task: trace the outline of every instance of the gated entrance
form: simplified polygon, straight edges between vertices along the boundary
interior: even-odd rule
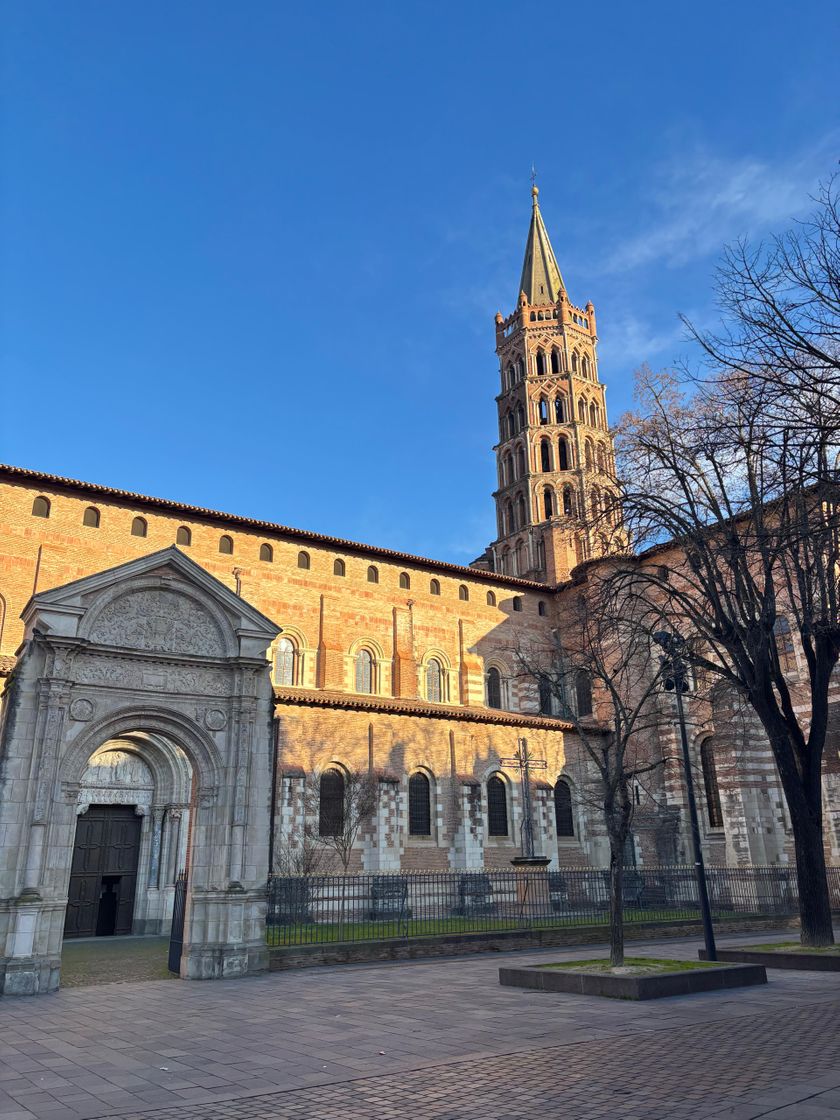
[[[94,805],[78,818],[69,885],[68,905],[64,934],[66,938],[94,936],[108,936],[131,933],[135,898],[141,823],[132,806]]]

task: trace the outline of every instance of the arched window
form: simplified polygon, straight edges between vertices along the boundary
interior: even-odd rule
[[[486,698],[487,706],[493,708],[498,709],[502,709],[502,687],[501,674],[497,668],[494,666],[488,669],[486,676]]]
[[[379,573],[376,566],[370,565],[367,571],[367,581],[371,583],[378,584],[379,580]]]
[[[469,601],[469,588],[463,584],[459,586],[459,601]]]
[[[547,401],[543,398],[541,398],[538,405],[539,424],[544,425],[549,422],[548,407]]]
[[[509,389],[514,385],[515,381],[515,370],[513,365],[509,365],[507,369],[507,379],[506,388]]]
[[[362,648],[357,653],[355,659],[355,688],[357,693],[372,694],[374,690],[374,657],[368,649]]]
[[[344,577],[346,574],[346,565],[342,558],[335,558],[333,566],[333,573],[335,576]]]
[[[83,525],[88,527],[99,528],[100,524],[100,511],[95,507],[89,507],[85,509],[83,516]]]
[[[524,496],[521,493],[516,499],[516,528],[521,529],[526,523],[526,508]]]
[[[147,523],[144,518],[138,516],[132,520],[131,535],[144,538],[147,536]]]
[[[512,416],[511,412],[507,412],[501,419],[500,424],[500,435],[502,440],[509,439],[512,434]]]
[[[517,478],[523,477],[526,473],[526,465],[525,450],[523,446],[518,446],[516,453],[516,474]]]
[[[585,401],[581,400],[578,404],[578,413],[579,421],[586,424],[587,416],[587,407]]]
[[[293,642],[288,637],[283,637],[277,643],[275,650],[275,683],[281,686],[293,686],[296,682],[296,673],[297,651]]]
[[[598,487],[594,487],[591,496],[591,510],[593,519],[597,519],[599,517],[601,506],[601,495]]]
[[[309,570],[311,566],[311,561],[309,553],[305,551],[299,551],[297,558],[297,568],[304,570]]]
[[[540,457],[541,471],[548,472],[552,470],[551,455],[551,445],[548,439],[542,439],[540,442]]]
[[[509,534],[514,531],[513,505],[511,501],[507,501],[505,504],[505,533]]]
[[[575,516],[576,505],[574,493],[571,486],[565,486],[563,492],[563,511],[565,516]]]
[[[515,548],[515,570],[514,574],[521,575],[526,570],[525,553],[525,547],[523,541],[517,541]],[[517,609],[515,605],[513,609]]]
[[[568,782],[561,778],[556,783],[554,789],[554,801],[556,830],[558,838],[569,838],[575,836],[571,791]]]
[[[724,824],[717,772],[712,739],[706,739],[701,746],[700,753],[706,799],[706,805],[710,828],[722,828]]]
[[[555,400],[555,419],[557,423],[561,423],[565,422],[566,416],[565,398],[559,395]]]
[[[523,608],[523,601],[521,596],[515,596],[512,600],[512,608],[514,612],[522,612]]]
[[[585,442],[585,465],[587,470],[592,470],[594,465],[594,460],[593,445],[591,440],[587,438]]]
[[[430,579],[430,594],[435,596],[439,596],[441,591],[440,582],[435,578]]]
[[[495,594],[492,590],[487,592],[486,600],[488,606],[495,607],[496,605],[496,598]]]
[[[191,546],[192,542],[192,537],[191,530],[186,526],[179,526],[176,535],[176,544],[180,546],[187,547]]]
[[[592,715],[593,710],[592,697],[592,688],[590,676],[585,669],[579,669],[575,676],[575,692],[577,712],[579,717]]]
[[[537,352],[536,359],[536,372],[538,376],[543,376],[546,372],[545,353],[541,350]]]
[[[544,507],[545,519],[550,519],[553,515],[553,492],[548,487],[544,492]]]
[[[45,496],[39,496],[34,499],[32,507],[32,516],[42,518],[49,518],[51,507],[50,501]]]
[[[410,590],[411,584],[410,575],[406,572],[401,572],[399,578],[399,588],[406,590]]]
[[[774,633],[780,668],[783,673],[795,672],[797,668],[796,657],[790,624],[786,616],[778,616],[774,625]]]
[[[525,416],[524,407],[520,404],[516,410],[516,422],[517,430],[520,431],[525,427]]]
[[[426,697],[429,701],[437,703],[441,702],[443,697],[443,675],[441,663],[437,659],[433,658],[428,661],[426,668]]]
[[[571,359],[571,366],[573,375],[578,373],[579,359],[578,353],[575,349],[572,354]]]
[[[597,428],[599,425],[599,410],[597,404],[594,402],[590,404],[589,414],[590,420],[590,424],[593,428]]]
[[[582,359],[581,366],[581,372],[583,377],[587,379],[590,377],[590,364],[588,356],[584,355]]]
[[[490,836],[508,836],[508,821],[506,787],[504,781],[496,775],[492,775],[487,782],[488,830]]]
[[[558,456],[559,470],[563,471],[568,470],[570,466],[569,447],[566,437],[560,437],[558,441]]]
[[[409,776],[408,789],[408,804],[409,834],[417,836],[431,836],[431,785],[428,777],[424,774],[419,772]]]
[[[597,448],[597,462],[598,468],[601,473],[607,473],[607,465],[606,450],[604,444],[599,444]]]
[[[263,562],[273,562],[273,549],[271,545],[267,543],[261,543],[259,551],[259,559]]]
[[[230,555],[234,552],[232,537],[224,535],[220,538],[219,545],[219,552],[226,555]]]
[[[556,374],[560,372],[561,368],[561,364],[559,351],[555,348],[552,348],[551,355],[551,372]]]
[[[538,603],[538,615],[542,616],[546,616],[547,610],[546,602],[541,599]]]
[[[319,793],[319,836],[338,836],[343,833],[345,821],[345,781],[343,773],[335,767],[327,770],[321,775]]]
[[[539,709],[540,714],[545,715],[552,715],[552,690],[550,681],[546,678],[541,676],[538,681]]]

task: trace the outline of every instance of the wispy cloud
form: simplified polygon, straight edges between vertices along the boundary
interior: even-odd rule
[[[686,339],[686,333],[684,325],[674,317],[673,326],[653,325],[629,311],[622,311],[612,317],[603,339],[599,344],[599,353],[602,362],[612,365],[629,360],[639,362],[668,354],[669,359]]]
[[[718,252],[723,244],[743,235],[754,236],[772,227],[778,227],[811,208],[810,195],[831,164],[830,153],[836,145],[836,134],[778,164],[747,156],[735,160],[700,148],[675,155],[655,171],[646,196],[652,215],[645,227],[612,247],[603,265],[604,272],[626,272],[652,263],[672,267]]]

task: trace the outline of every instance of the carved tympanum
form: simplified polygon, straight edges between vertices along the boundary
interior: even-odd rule
[[[130,591],[105,607],[95,620],[90,636],[91,641],[111,646],[167,653],[221,656],[226,652],[219,628],[209,611],[191,598],[168,588]]]

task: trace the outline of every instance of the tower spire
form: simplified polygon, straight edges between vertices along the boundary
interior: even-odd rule
[[[565,287],[542,217],[539,206],[539,189],[534,181],[532,188],[532,213],[526,246],[519,292],[524,293],[529,303],[538,305],[556,302]]]

